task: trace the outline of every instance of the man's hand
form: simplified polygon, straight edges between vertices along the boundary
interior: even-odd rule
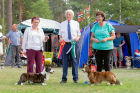
[[[119,46],[120,47],[122,47],[121,43]]]
[[[8,40],[8,43],[14,43],[12,41]]]
[[[79,42],[79,39],[81,38],[77,37],[73,40],[77,42],[78,40]]]

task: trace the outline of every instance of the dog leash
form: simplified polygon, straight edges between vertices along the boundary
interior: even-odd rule
[[[77,41],[72,40],[71,42],[71,46],[67,52],[65,53],[68,54],[72,49],[72,57],[75,58],[76,58],[75,46],[76,42]]]

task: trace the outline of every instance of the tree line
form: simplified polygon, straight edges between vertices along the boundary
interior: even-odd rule
[[[1,0],[1,5],[0,9],[1,13],[0,18],[0,23],[3,27],[4,33],[8,32],[11,28],[12,23],[14,23],[18,24],[23,21],[31,18],[34,16],[38,16],[43,18],[57,20],[55,21],[61,22],[65,20],[65,10],[67,9],[71,9],[75,12],[75,16],[74,19],[77,20],[78,13],[83,10],[89,6],[90,6],[90,17],[85,19],[84,20],[80,22],[81,28],[95,21],[95,15],[96,11],[101,10],[99,11],[104,11],[106,15],[106,19],[109,20],[115,20],[125,24],[132,25],[140,25],[140,0]]]

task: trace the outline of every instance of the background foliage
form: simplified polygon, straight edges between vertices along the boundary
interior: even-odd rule
[[[90,5],[90,18],[88,18],[80,22],[81,28],[91,23],[92,22],[96,21],[95,19],[95,15],[96,11],[104,11],[106,15],[106,19],[109,20],[115,20],[121,22],[119,23],[124,23],[130,25],[140,25],[140,0],[12,0],[12,23],[17,23],[17,25],[20,21],[19,20],[19,1],[21,1],[22,13],[22,20],[24,20],[32,18],[34,16],[38,16],[44,18],[56,20],[56,21],[61,22],[65,20],[65,10],[68,9],[72,9],[75,13],[74,21],[75,20],[77,20],[78,16],[77,18],[78,13],[85,9],[86,8]],[[10,17],[6,16],[7,0],[4,0],[5,7],[5,15],[4,20],[7,20],[5,19]],[[0,16],[0,24],[2,24],[1,21],[2,23],[1,14]],[[5,22],[7,21],[3,21],[6,23],[4,24],[9,24]],[[1,12],[1,8],[0,6],[0,10]],[[121,19],[120,17],[121,14]],[[121,9],[121,13],[120,11]]]

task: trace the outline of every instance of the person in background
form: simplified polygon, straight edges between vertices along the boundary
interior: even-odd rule
[[[32,18],[31,21],[32,26],[27,28],[26,29],[24,33],[23,42],[23,51],[26,56],[27,54],[27,73],[34,73],[33,68],[34,62],[36,65],[36,69],[35,73],[41,73],[42,71],[42,67],[43,51],[43,42],[46,42],[49,38],[49,37],[44,35],[43,29],[39,28],[38,26],[40,21],[39,17],[36,17],[36,16]]]
[[[6,37],[7,36],[3,36],[3,35],[0,31],[0,56],[3,55],[3,46],[2,42]]]
[[[95,51],[95,55],[97,66],[97,70],[98,72],[102,72],[103,66],[104,65],[105,72],[106,71],[110,71],[110,58],[112,53],[113,47],[113,41],[115,38],[115,34],[114,30],[115,31],[114,27],[110,24],[106,22],[105,21],[105,16],[104,12],[100,11],[99,10],[96,14],[96,18],[97,22],[98,23],[94,24],[93,28],[91,30],[92,34],[91,35],[91,39],[93,42],[93,48]]]
[[[117,50],[119,55],[119,61],[118,59],[119,65],[119,67],[121,67],[121,63],[123,59],[122,47],[125,43],[123,35],[122,37],[121,35],[118,31],[116,34],[116,37],[114,41],[113,40],[114,45],[113,54],[113,59],[115,64],[115,68],[117,68]]]
[[[12,26],[12,30],[7,33],[6,35],[8,43],[11,45],[11,50],[12,52],[11,63],[12,61],[11,66],[12,68],[16,66],[19,68],[21,68],[20,52],[20,51],[22,48],[23,36],[22,32],[17,29],[17,24],[13,24]]]
[[[63,84],[61,83],[66,83],[67,81],[68,65],[69,61],[68,63],[69,55],[72,61],[72,71],[73,79],[74,83],[78,83],[78,66],[79,62],[78,64],[77,59],[72,57],[72,51],[71,49],[69,53],[67,53],[71,47],[72,45],[71,46],[71,41],[74,40],[75,42],[79,41],[81,35],[80,30],[79,23],[77,21],[73,20],[74,14],[75,13],[71,10],[66,10],[65,15],[66,16],[66,20],[61,23],[61,27],[59,33],[60,40],[58,41],[63,42],[64,39],[65,43],[65,44],[62,51],[62,58],[63,68],[63,72],[62,79],[60,83]],[[75,46],[75,51],[78,51],[77,50],[78,46],[77,47],[77,42]],[[76,53],[76,57],[77,56],[77,52]]]

